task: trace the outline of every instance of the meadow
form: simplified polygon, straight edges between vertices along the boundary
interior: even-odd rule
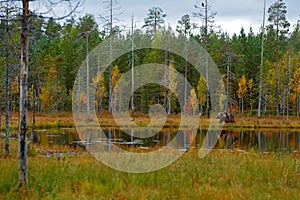
[[[18,176],[17,143],[16,139],[10,139],[10,153],[8,157],[4,157],[4,138],[0,138],[0,199],[242,199],[300,199],[300,151],[286,152],[260,152],[255,148],[243,151],[234,148],[228,149],[215,149],[206,158],[198,159],[198,149],[191,149],[183,156],[171,165],[155,172],[139,174],[133,174],[117,171],[106,166],[94,158],[83,148],[74,149],[68,146],[44,146],[33,144],[28,153],[28,191],[20,190],[17,185]],[[244,129],[272,129],[277,128],[281,130],[289,129],[299,130],[299,118],[293,117],[283,121],[281,117],[268,116],[260,118],[248,116],[240,117],[236,116],[236,124],[226,124],[224,128],[233,130]],[[67,127],[74,127],[72,116],[69,112],[61,115],[37,114],[37,130]],[[114,127],[115,123],[112,117],[104,114],[98,118],[102,122],[101,126]],[[179,124],[177,115],[169,115],[166,126],[173,127]],[[17,113],[15,113],[10,122],[12,133],[17,133]],[[149,118],[145,115],[136,115],[136,122],[141,125],[146,125]],[[200,121],[202,127],[208,126],[209,122],[203,116]]]
[[[72,149],[57,147],[51,150],[33,146],[29,153],[28,162],[28,168],[29,190],[23,191],[17,187],[17,163],[16,148],[12,148],[12,152],[8,158],[0,158],[0,199],[243,199],[300,199],[300,154],[296,152],[288,154],[270,153],[259,153],[255,151],[241,152],[234,150],[214,150],[206,158],[198,159],[196,148],[191,150],[170,166],[154,172],[141,174],[133,174],[120,172],[105,166],[91,156],[84,149],[78,150],[71,155],[67,154],[61,157],[45,157],[43,151],[65,152],[72,151]]]

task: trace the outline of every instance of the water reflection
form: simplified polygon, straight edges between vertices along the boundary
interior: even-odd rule
[[[300,151],[300,133],[291,131],[262,131],[222,131],[219,141],[216,147],[219,148],[231,149],[236,148],[241,150],[256,149],[260,152],[283,152]]]
[[[223,130],[221,134],[215,136],[219,138],[217,144],[211,144],[207,136],[207,130],[198,130],[195,139],[193,140],[194,136],[196,133],[189,129],[178,130],[170,129],[163,129],[161,132],[148,138],[143,137],[153,131],[143,129],[150,132],[145,132],[141,130],[132,129],[129,135],[118,129],[113,128],[109,128],[102,131],[95,129],[88,129],[85,135],[78,137],[74,129],[69,130],[51,131],[40,131],[35,134],[34,143],[45,146],[58,145],[68,145],[76,148],[84,145],[87,149],[91,147],[95,144],[105,144],[105,151],[113,151],[114,144],[124,149],[133,148],[146,149],[169,148],[168,144],[174,139],[176,148],[185,151],[191,148],[196,148],[202,146],[203,143],[208,148],[231,149],[247,150],[252,149],[262,152],[285,152],[300,151],[300,133],[295,131],[268,131],[258,130],[260,131],[248,130],[237,131],[231,130]]]

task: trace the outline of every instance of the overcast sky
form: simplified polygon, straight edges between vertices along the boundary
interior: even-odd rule
[[[251,25],[254,31],[255,32],[259,31],[259,27],[261,26],[263,13],[263,0],[210,0],[208,1],[211,5],[212,11],[218,12],[215,18],[215,24],[220,25],[223,31],[226,31],[231,34],[235,33],[239,33],[242,25],[245,29],[247,33]],[[123,13],[123,14],[117,17],[124,22],[119,22],[118,25],[122,24],[128,27],[130,26],[131,17],[133,13],[139,29],[144,23],[144,19],[147,15],[149,8],[156,6],[161,7],[167,16],[165,20],[166,24],[170,23],[172,27],[176,27],[178,20],[185,14],[189,14],[192,16],[193,12],[198,11],[194,7],[196,0],[119,0],[119,4]],[[105,5],[102,0],[86,0],[84,5],[81,11],[81,15],[89,13],[93,14],[100,23],[99,14],[106,15],[104,9]],[[300,17],[299,18],[300,10],[300,0],[285,0],[287,7],[287,17],[290,23],[294,25]],[[267,9],[276,1],[274,0],[267,0]],[[192,22],[200,22],[199,19],[192,17]]]

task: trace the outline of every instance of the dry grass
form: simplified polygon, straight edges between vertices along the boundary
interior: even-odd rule
[[[272,129],[276,128],[285,129],[300,129],[300,117],[290,116],[288,120],[285,118],[273,116],[260,117],[260,118],[252,116],[241,116],[235,115],[236,123],[225,124],[223,128],[230,129],[237,129],[235,128],[244,129]],[[36,119],[36,125],[37,129],[49,129],[65,127],[74,127],[74,122],[72,113],[54,114],[37,114]],[[99,123],[103,127],[115,127],[117,126],[112,115],[107,113],[105,113],[98,117],[98,121],[92,122],[92,126],[98,126]],[[132,123],[136,123],[141,126],[146,126],[150,122],[149,115],[143,114],[136,114],[133,122],[129,120],[125,120],[121,126],[130,127]],[[180,124],[181,117],[179,113],[178,115],[169,115],[165,124],[165,127],[178,127]],[[16,131],[18,126],[18,113],[14,113],[10,121],[10,128],[12,131]],[[202,116],[199,121],[200,126],[205,129],[209,127],[210,121],[205,118],[207,117]],[[31,127],[31,113],[29,113],[28,126]],[[3,123],[4,118],[2,115],[2,123],[1,130],[5,130],[5,127]]]
[[[276,154],[262,154],[254,152],[244,153],[240,153],[233,151],[216,150],[212,152],[205,158],[200,160],[197,155],[197,150],[191,150],[181,158],[170,166],[155,172],[140,174],[130,174],[116,171],[103,165],[88,154],[85,151],[75,156],[67,156],[60,158],[47,158],[38,154],[32,154],[28,160],[29,182],[29,188],[26,192],[17,190],[17,162],[16,155],[12,154],[9,158],[0,158],[0,199],[300,199],[300,177],[299,154],[291,154],[283,156]]]

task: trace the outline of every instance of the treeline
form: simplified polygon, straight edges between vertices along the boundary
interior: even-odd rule
[[[179,19],[176,31],[166,25],[164,12],[161,8],[153,7],[145,17],[144,29],[134,28],[134,36],[151,40],[165,31],[169,31],[174,38],[179,38],[183,35],[200,43],[205,47],[221,72],[228,94],[228,105],[224,105],[230,112],[248,112],[256,115],[259,101],[259,90],[260,80],[262,80],[261,95],[261,108],[263,114],[276,114],[276,110],[282,114],[299,115],[300,99],[300,22],[290,25],[286,19],[286,7],[282,1],[278,1],[268,9],[268,19],[269,23],[264,32],[254,33],[251,28],[246,35],[243,27],[240,32],[231,36],[215,27],[212,21],[207,19],[214,17],[214,13],[206,18],[206,24],[195,29],[188,14]],[[72,91],[78,69],[86,58],[86,54],[112,35],[130,42],[132,33],[130,26],[126,30],[114,23],[97,24],[95,17],[91,13],[77,19],[71,18],[61,24],[53,18],[42,18],[38,16],[30,18],[29,47],[29,109],[34,109],[38,112],[51,112],[55,113],[68,111],[72,110]],[[9,107],[12,112],[18,111],[19,105],[20,31],[20,23],[18,15],[12,8],[1,10],[2,14],[0,25],[0,71],[1,75],[0,102],[1,114],[5,107],[5,93],[9,96]],[[135,91],[134,106],[135,112],[148,112],[148,107],[154,103],[166,104],[166,95],[165,88],[154,85],[148,85]],[[136,52],[134,59],[135,66],[147,63],[167,63],[175,68],[180,73],[185,74],[185,60],[167,56],[166,52],[154,50],[146,50],[142,52]],[[194,89],[188,96],[186,105],[193,109],[198,106],[204,113],[206,109],[206,95],[205,78],[188,70],[187,77]],[[101,87],[95,103],[99,112],[107,112],[109,108],[109,89],[110,75],[108,70],[103,77],[99,77]],[[131,55],[126,55],[113,62],[112,85],[125,73],[131,69],[132,59]],[[180,106],[172,94],[169,113],[180,113]],[[261,79],[260,75],[263,33],[264,35],[264,52]],[[199,101],[197,105],[193,101],[193,95],[198,97]],[[8,91],[3,87],[8,84]],[[179,87],[174,82],[173,87]],[[204,10],[198,10],[199,14]]]

